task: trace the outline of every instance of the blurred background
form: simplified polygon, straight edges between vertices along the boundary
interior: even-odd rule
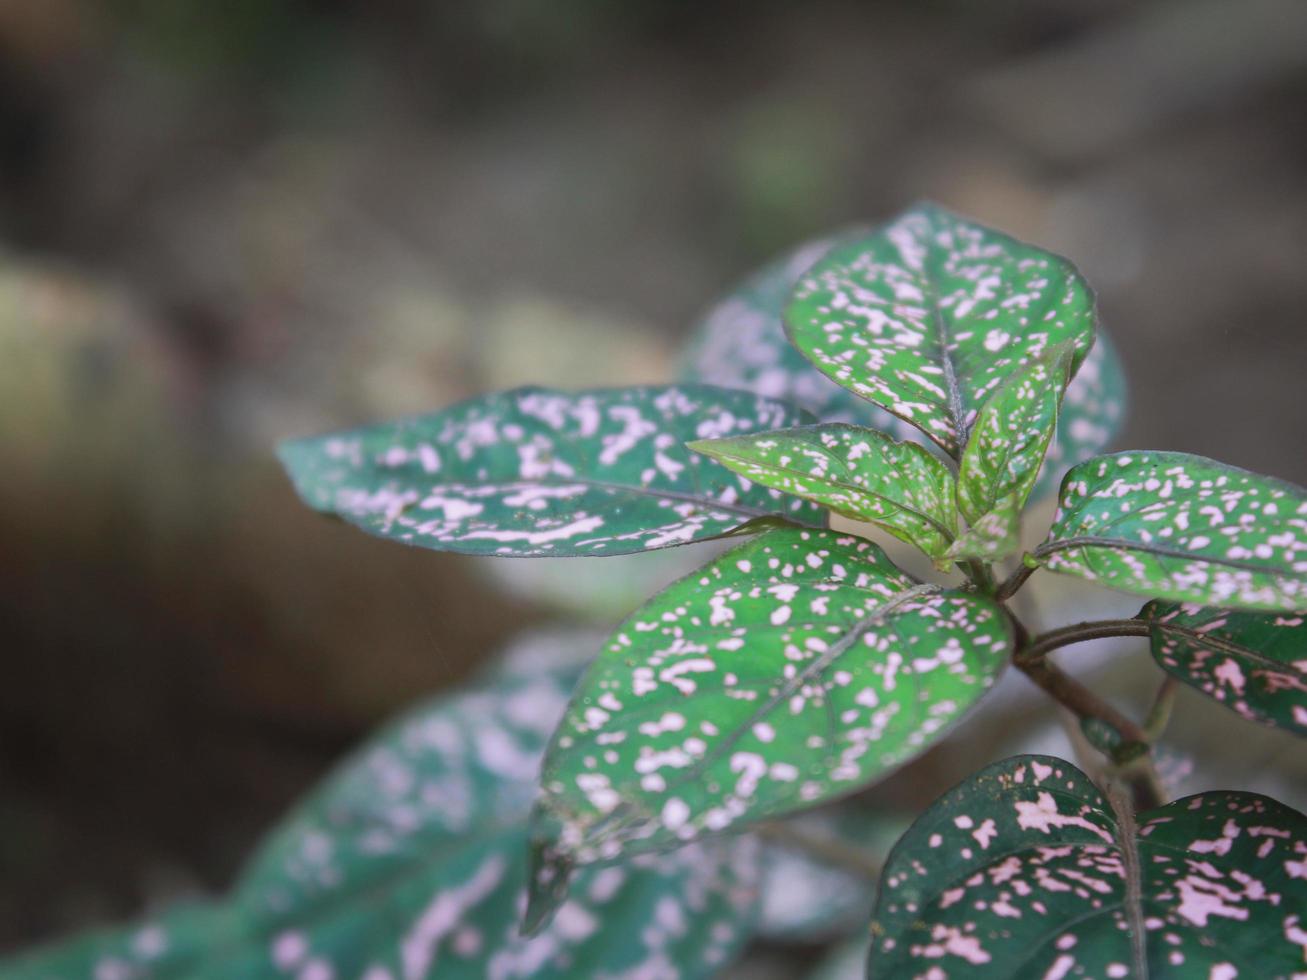
[[[1307,5],[1298,0],[1035,0],[682,4],[647,0],[371,0],[0,0],[0,937],[0,950],[134,913],[151,900],[222,888],[260,833],[348,747],[403,704],[463,679],[515,631],[579,604],[521,563],[466,560],[387,545],[312,515],[296,503],[270,452],[277,439],[438,407],[480,391],[532,381],[574,386],[668,379],[677,347],[703,308],[749,270],[800,239],[930,198],[1072,257],[1093,282],[1132,381],[1132,413],[1121,446],[1182,449],[1307,483],[1302,375],[1307,366]],[[1267,739],[1262,761],[1273,767],[1292,747],[1204,705],[1193,739]],[[636,601],[607,573],[592,574],[596,594],[580,611],[602,624]],[[913,808],[947,785],[896,780],[884,791]],[[995,757],[993,746],[970,746],[972,761]]]

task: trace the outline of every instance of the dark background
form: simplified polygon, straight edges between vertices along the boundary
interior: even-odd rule
[[[645,0],[278,2],[267,0],[0,0],[0,949],[134,912],[147,902],[223,886],[262,830],[347,747],[401,705],[465,676],[515,630],[550,613],[473,562],[375,542],[303,511],[273,464],[270,448],[282,437],[437,407],[477,391],[531,381],[578,385],[667,378],[676,345],[707,302],[776,250],[832,227],[882,218],[925,196],[1073,257],[1094,284],[1132,380],[1132,418],[1120,446],[1184,449],[1307,483],[1301,373],[1307,366],[1307,5],[1298,0],[1013,0],[894,3],[655,3]]]

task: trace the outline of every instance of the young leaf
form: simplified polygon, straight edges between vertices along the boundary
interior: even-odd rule
[[[921,205],[862,240],[833,249],[802,277],[784,314],[792,341],[822,372],[846,387],[916,426],[955,457],[966,444],[975,416],[989,394],[1046,350],[1066,342],[1073,346],[1073,374],[1093,343],[1095,315],[1090,290],[1068,261],[930,205]]]
[[[1154,601],[1145,606],[1139,616],[1149,623],[1153,656],[1163,669],[1249,720],[1307,735],[1307,615],[1238,612]]]
[[[941,559],[956,533],[957,521],[953,472],[940,460],[919,444],[898,442],[874,430],[844,424],[827,424],[690,443],[688,447],[714,459],[753,482],[813,501],[851,519],[876,524],[935,559]]]
[[[707,313],[693,331],[679,375],[680,380],[745,390],[801,406],[823,421],[854,423],[892,433],[901,438],[919,438],[914,428],[834,382],[815,369],[785,336],[781,315],[796,281],[811,265],[838,243],[854,240],[864,232],[851,232],[806,243],[759,270]]]
[[[1113,441],[1125,419],[1128,406],[1127,382],[1121,362],[1109,334],[1100,324],[1095,331],[1095,341],[1066,390],[1059,413],[1056,435],[1049,445],[1045,461],[1031,494],[1031,501],[1055,494],[1065,473],[1069,468],[1102,452]]]
[[[1018,547],[1020,515],[1038,475],[1056,427],[1058,412],[1075,352],[1069,343],[1044,352],[1019,373],[1013,375],[987,399],[980,411],[960,461],[957,488],[958,508],[970,524],[978,527],[976,544],[963,546],[969,557],[983,557],[991,561],[1004,558]]]
[[[973,559],[996,562],[1014,553],[1020,547],[1019,534],[1020,530],[1021,510],[1015,495],[1009,495],[999,500],[970,527],[961,533],[945,555],[946,559],[950,561]]]
[[[823,524],[821,510],[801,500],[782,500],[778,492],[747,485],[721,467],[684,449],[686,440],[726,436],[805,422],[804,414],[782,404],[746,393],[695,385],[565,392],[529,388],[480,397],[432,415],[281,444],[279,455],[306,505],[338,516],[372,534],[416,546],[467,553],[521,556],[618,555],[722,536],[761,516],[782,515],[802,523]]]
[[[854,240],[855,232],[806,243],[762,269],[706,314],[692,333],[678,378],[688,382],[699,382],[740,389],[800,405],[824,421],[854,423],[891,433],[899,439],[921,441],[925,437],[914,427],[832,381],[814,367],[786,338],[781,314],[799,277],[837,244]],[[1033,500],[1055,493],[1066,469],[1106,449],[1125,419],[1126,383],[1120,360],[1108,335],[1099,326],[1096,339],[1067,390],[1055,436],[1031,496]]]
[[[533,882],[538,907],[546,911],[568,866],[659,848],[766,817],[781,815],[858,789],[925,749],[994,682],[1012,646],[1007,619],[993,602],[973,594],[918,585],[869,541],[825,531],[778,527],[731,551],[659,594],[618,629],[581,682],[546,754],[536,815],[537,873]]]
[[[1307,908],[1307,817],[1273,800],[1248,793],[1213,792],[1187,798],[1138,816],[1118,812],[1083,773],[1061,759],[1025,755],[993,764],[945,794],[914,825],[890,854],[873,922],[868,977],[985,975],[999,977],[1286,977],[1301,969],[1307,939],[1302,912]]]
[[[1047,540],[1026,560],[1116,588],[1155,597],[1219,607],[1272,610],[1307,609],[1307,491],[1288,483],[1189,454],[1169,452],[1130,452],[1098,457],[1074,467],[1063,481],[1060,504]]]

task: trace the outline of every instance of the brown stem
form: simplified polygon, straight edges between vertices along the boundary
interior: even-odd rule
[[[1032,659],[1023,657],[1019,654],[1015,659],[1015,665],[1059,703],[1065,706],[1080,718],[1096,718],[1112,726],[1127,741],[1147,744],[1147,733],[1136,723],[1064,672],[1049,660],[1041,656]]]
[[[1142,620],[1126,620],[1108,620],[1083,622],[1047,632],[1037,637],[1018,651],[1015,658],[1018,663],[1042,659],[1050,652],[1064,646],[1088,640],[1114,637],[1149,636],[1150,626]]]
[[[1017,592],[1036,569],[1028,566],[1023,561],[998,588],[994,598],[999,602],[1003,602],[1010,598]]]

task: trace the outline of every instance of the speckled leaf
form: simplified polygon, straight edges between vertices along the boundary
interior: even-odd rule
[[[370,533],[411,545],[466,553],[524,556],[617,555],[721,536],[759,517],[780,514],[801,523],[822,524],[822,513],[814,505],[744,482],[716,464],[684,449],[685,441],[734,435],[809,421],[804,412],[748,393],[695,385],[566,392],[529,388],[483,396],[431,415],[282,444],[278,452],[302,499],[312,508],[339,516]]]
[[[1046,350],[1066,342],[1074,348],[1073,372],[1092,346],[1095,315],[1091,293],[1069,261],[927,204],[910,210],[866,238],[834,248],[803,275],[784,314],[791,340],[821,371],[845,387],[915,425],[953,456],[962,452],[979,409],[992,392]]]
[[[916,442],[926,438],[914,427],[825,377],[786,338],[781,314],[800,275],[835,245],[866,234],[854,232],[806,243],[759,271],[707,314],[692,333],[679,375],[682,380],[742,389],[800,405],[825,421],[861,424]],[[1106,449],[1124,421],[1127,405],[1126,380],[1114,346],[1100,325],[1094,344],[1066,391],[1056,435],[1031,496],[1033,500],[1055,493],[1066,469]]]
[[[1307,735],[1307,614],[1239,612],[1154,601],[1145,606],[1139,615],[1149,623],[1153,656],[1166,671],[1249,720],[1286,729],[1300,735]]]
[[[915,428],[825,377],[786,338],[781,314],[800,275],[836,244],[861,238],[865,231],[849,232],[806,243],[767,265],[739,285],[734,292],[711,309],[694,329],[679,374],[679,379],[751,391],[763,396],[798,404],[824,421],[854,423],[892,433],[901,438],[920,438]]]
[[[222,975],[212,969],[213,952],[229,943],[239,922],[234,914],[222,906],[184,905],[148,917],[128,927],[97,931],[0,961],[0,976],[8,980],[164,980],[168,978],[217,978]]]
[[[293,976],[315,960],[329,964],[335,976],[475,978],[572,977],[646,971],[653,975],[706,976],[722,965],[744,939],[756,903],[756,843],[746,838],[721,841],[668,856],[594,870],[580,879],[550,928],[530,941],[517,936],[517,924],[526,878],[526,818],[545,738],[565,703],[570,676],[507,674],[493,684],[436,703],[400,721],[364,749],[273,838],[245,877],[239,894],[263,924],[271,957]]]
[[[618,629],[580,684],[546,755],[535,829],[539,849],[533,899],[540,919],[560,893],[569,866],[667,846],[762,818],[777,816],[858,789],[925,749],[990,686],[1003,667],[1011,642],[1006,619],[994,604],[975,595],[918,585],[869,541],[825,531],[778,527],[725,554],[654,598]]]
[[[1059,505],[1048,539],[1026,560],[1112,587],[1154,597],[1221,607],[1290,611],[1307,608],[1307,491],[1288,483],[1192,455],[1169,452],[1128,452],[1094,458],[1071,469],[1063,483]]]
[[[1107,331],[1099,324],[1095,341],[1066,390],[1059,414],[1056,435],[1049,445],[1045,461],[1031,494],[1031,501],[1055,494],[1064,475],[1069,468],[1101,452],[1111,444],[1125,420],[1128,408],[1127,382],[1119,356]]]
[[[1271,799],[1247,793],[1211,792],[1183,799],[1135,818],[1118,812],[1083,773],[1061,759],[1026,755],[991,765],[944,795],[916,822],[890,855],[872,925],[873,943],[867,976],[915,978],[1007,977],[1182,978],[1287,978],[1302,970],[1307,946],[1307,817]]]
[[[945,556],[951,560],[976,559],[992,562],[999,561],[1017,551],[1020,545],[1021,508],[1016,504],[1016,495],[1009,495],[995,503],[992,509],[982,515],[980,519],[961,533]]]
[[[526,821],[545,738],[564,707],[575,671],[535,671],[524,651],[486,683],[434,702],[393,723],[352,757],[271,836],[238,884],[218,923],[200,921],[205,932],[179,948],[168,919],[55,951],[21,975],[22,980],[332,980],[499,980],[617,976],[700,978],[715,974],[748,938],[757,909],[758,842],[749,836],[702,843],[670,855],[637,857],[630,862],[585,871],[549,929],[529,941],[517,935],[527,873]]]
[[[1068,382],[1075,349],[1067,343],[1046,351],[1009,379],[988,398],[981,409],[960,460],[957,487],[958,508],[967,521],[977,528],[985,558],[992,561],[1004,558],[1018,547],[1020,515],[1041,467],[1056,426],[1060,402]],[[967,556],[976,557],[974,547],[967,547]]]
[[[918,444],[899,442],[878,431],[845,424],[825,424],[691,443],[689,448],[712,457],[753,482],[814,501],[852,520],[872,523],[920,549],[933,559],[940,559],[950,546],[957,529],[954,477],[949,468],[928,450]]]

